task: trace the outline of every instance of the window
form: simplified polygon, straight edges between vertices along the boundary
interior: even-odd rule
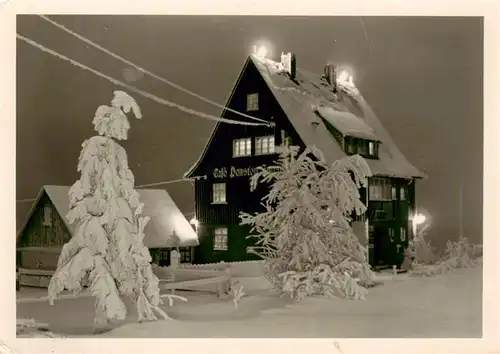
[[[214,183],[213,186],[213,203],[217,204],[221,204],[226,203],[226,184],[224,183]]]
[[[247,94],[247,111],[255,111],[259,110],[259,106],[258,97],[259,99],[258,93]]]
[[[390,179],[386,178],[372,178],[369,184],[369,199],[372,200],[388,200],[388,201],[392,200],[392,184]]]
[[[228,250],[228,232],[227,228],[216,228],[214,231],[214,250],[219,250],[223,251]]]
[[[270,154],[274,154],[275,150],[275,140],[274,136],[266,136],[262,137],[256,137],[255,142],[255,154],[257,155]]]
[[[348,155],[352,155],[356,153],[356,148],[355,148],[353,140],[349,139],[345,139],[345,146],[346,152]]]
[[[358,142],[357,146],[358,150],[357,152],[359,155],[366,156],[368,155],[368,142],[363,140],[358,140]]]
[[[400,200],[406,200],[406,191],[405,187],[401,187],[400,190]]]
[[[378,158],[378,143],[374,141],[370,141],[358,138],[346,137],[344,142],[345,144],[345,152],[350,155],[358,154],[365,157]]]
[[[370,156],[375,156],[375,143],[373,142],[369,142],[368,145],[368,152]]]
[[[397,200],[397,188],[394,186],[392,186],[391,191],[392,196],[392,200]]]
[[[250,138],[246,138],[242,139],[239,139],[233,140],[233,157],[251,156],[251,151],[252,139]]]
[[[44,205],[43,222],[43,226],[51,226],[52,224],[52,210],[50,206],[51,205],[46,205],[45,207]]]
[[[181,247],[183,248],[179,248],[180,258],[180,262],[183,263],[191,263],[191,248],[189,247]]]

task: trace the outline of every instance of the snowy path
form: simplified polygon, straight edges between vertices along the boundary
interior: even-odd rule
[[[418,338],[438,337],[480,337],[482,312],[482,269],[463,269],[451,274],[424,279],[414,278],[392,281],[371,290],[366,301],[311,299],[291,306],[268,292],[263,281],[255,278],[242,281],[250,295],[241,300],[240,311],[236,312],[231,301],[227,299],[217,299],[213,294],[188,294],[190,302],[169,308],[171,316],[178,320],[138,324],[130,323],[100,337],[133,337],[137,338],[170,337],[410,337]],[[63,300],[53,308],[44,307],[40,304],[22,304],[18,306],[18,317],[33,317],[38,320],[49,323],[53,331],[84,335],[90,333],[93,316],[91,299]],[[132,316],[127,322],[133,321]]]

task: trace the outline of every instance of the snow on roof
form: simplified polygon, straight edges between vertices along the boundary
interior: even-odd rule
[[[321,106],[313,106],[312,109],[317,112],[320,116],[328,122],[345,136],[349,136],[371,140],[377,140],[377,138],[374,130],[362,119],[349,112],[342,111],[334,109],[330,106],[319,105]]]
[[[144,243],[146,247],[151,248],[171,247],[180,246],[195,246],[199,244],[197,236],[191,225],[165,190],[153,189],[139,189],[138,191],[141,202],[145,204],[142,214],[151,218],[147,225],[146,224]],[[25,226],[19,231],[22,232],[30,218],[44,191],[45,191],[65,223],[71,234],[75,231],[76,224],[69,225],[65,217],[69,210],[69,199],[68,194],[70,187],[66,186],[61,186],[47,185],[42,187],[38,197],[34,203],[32,209],[28,215]]]
[[[337,94],[334,93],[329,85],[321,76],[297,68],[295,80],[291,80],[289,76],[281,70],[279,65],[268,59],[261,59],[251,54],[250,60],[257,68],[290,121],[306,146],[314,146],[322,151],[326,159],[332,162],[347,155],[331,134],[325,124],[310,124],[318,121],[315,108],[322,107],[320,112],[322,116],[341,132],[361,135],[365,134],[381,142],[379,149],[379,159],[365,159],[374,175],[407,178],[425,178],[424,174],[407,161],[369,106],[357,89],[340,86]]]

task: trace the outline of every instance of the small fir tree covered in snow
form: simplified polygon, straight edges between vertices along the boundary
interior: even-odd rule
[[[447,240],[446,248],[440,257],[436,256],[430,241],[427,240],[428,229],[429,225],[426,225],[410,242],[408,250],[408,254],[413,260],[410,273],[414,276],[432,276],[449,272],[454,269],[463,268],[473,268],[482,266],[482,245],[478,244],[471,244],[467,238],[461,237],[456,241]]]
[[[255,244],[248,250],[264,259],[266,276],[273,285],[281,292],[296,300],[313,295],[318,294],[356,299],[363,299],[367,291],[365,288],[374,284],[374,276],[366,256],[366,249],[360,242],[351,227],[351,214],[362,215],[366,209],[360,199],[359,188],[366,185],[371,172],[364,159],[358,155],[344,158],[328,165],[320,151],[314,148],[306,150],[299,155],[299,147],[278,147],[279,159],[276,165],[266,168],[261,168],[251,179],[251,188],[255,189],[259,183],[271,184],[269,193],[263,200],[264,212],[253,215],[246,213],[240,213],[241,225],[251,225]]]
[[[65,289],[77,292],[82,290],[83,282],[88,279],[91,292],[96,299],[96,325],[105,325],[111,320],[120,320],[126,317],[126,307],[119,295],[129,296],[135,301],[139,321],[146,320],[166,319],[168,315],[158,306],[162,303],[158,285],[158,278],[154,275],[150,264],[151,258],[148,248],[143,243],[145,227],[150,217],[141,216],[144,204],[140,202],[138,193],[134,188],[134,176],[128,165],[126,151],[115,140],[126,140],[130,125],[126,114],[132,111],[136,118],[142,118],[140,109],[134,99],[124,92],[116,90],[110,106],[103,105],[98,108],[93,119],[94,128],[99,135],[86,140],[82,146],[77,168],[82,177],[74,183],[69,192],[70,210],[66,216],[70,224],[76,223],[75,233],[69,242],[64,245],[58,261],[57,270],[51,279],[48,291],[51,302]]]

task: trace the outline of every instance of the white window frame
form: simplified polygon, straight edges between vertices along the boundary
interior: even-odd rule
[[[260,136],[255,138],[255,155],[263,155],[274,154],[275,152],[275,138],[272,134],[268,136]]]
[[[250,138],[242,138],[240,139],[234,139],[233,142],[233,157],[240,157],[251,156],[252,154],[252,139]]]
[[[392,201],[392,181],[387,178],[382,178],[374,177],[369,182],[369,201]]]
[[[251,94],[247,94],[247,100],[246,105],[248,113],[249,112],[254,111],[258,111],[259,109],[259,94],[257,93],[249,93]]]
[[[225,227],[219,227],[214,229],[213,245],[213,249],[216,251],[227,251],[228,249],[228,229]]]
[[[226,196],[227,192],[226,183],[213,183],[212,188],[212,204],[226,204],[227,200]]]
[[[406,188],[403,186],[401,186],[400,189],[400,200],[404,200],[402,201],[406,200]]]

